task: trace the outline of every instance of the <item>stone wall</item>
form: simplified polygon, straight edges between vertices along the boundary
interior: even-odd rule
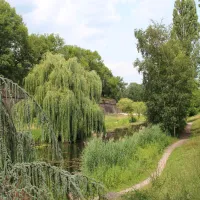
[[[114,114],[119,112],[119,108],[118,110],[116,104],[117,104],[116,100],[112,99],[106,99],[102,98],[100,104],[100,106],[103,110],[105,114],[110,114],[108,113]]]
[[[109,130],[103,138],[105,140],[111,140],[109,139],[119,140],[119,139],[124,137],[125,136],[130,136],[142,129],[146,127],[147,127],[148,123],[146,122],[142,122],[137,124],[130,124],[129,126],[120,128],[116,128],[115,130],[109,132]]]

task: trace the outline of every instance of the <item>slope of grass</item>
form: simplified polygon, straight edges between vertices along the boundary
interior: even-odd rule
[[[82,170],[84,174],[97,180],[101,182],[110,190],[118,190],[126,188],[144,179],[151,174],[153,170],[155,170],[157,163],[161,156],[165,147],[169,145],[172,141],[172,139],[160,130],[159,126],[153,126],[153,127],[144,129],[144,130],[134,134],[131,136],[115,142],[111,141],[105,142],[98,139],[92,140],[84,150],[82,160]]]
[[[193,122],[192,126],[191,131],[193,137],[198,136],[200,136],[200,118],[198,118]]]
[[[200,200],[200,119],[196,118],[198,119],[193,123],[191,131],[193,136],[186,144],[179,148],[174,151],[168,160],[167,165],[163,173],[160,177],[153,181],[151,187],[145,190],[133,192],[121,198],[121,199],[126,200]]]
[[[187,120],[187,122],[193,122],[197,120],[198,119],[200,119],[200,115],[194,115],[196,116],[189,117]]]
[[[105,118],[105,122],[106,130],[108,131],[112,131],[117,128],[126,127],[131,125],[132,124],[137,124],[141,122],[144,122],[146,117],[142,116],[139,118],[136,117],[137,121],[138,122],[132,123],[129,122],[130,117],[127,115],[115,114],[111,114],[113,115],[106,115]]]

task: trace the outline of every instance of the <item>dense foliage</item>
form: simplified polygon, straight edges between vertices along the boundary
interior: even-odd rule
[[[55,55],[48,53],[40,64],[35,66],[29,75],[25,79],[25,86],[28,92],[32,94],[48,115],[56,132],[57,137],[61,138],[62,141],[74,142],[91,136],[92,132],[101,133],[104,131],[104,115],[98,104],[100,100],[102,88],[101,80],[95,71],[87,72],[77,61],[75,57],[66,61],[62,55]]]
[[[70,58],[77,57],[78,61],[86,70],[91,71],[93,70],[97,72],[97,73],[100,77],[102,82],[102,96],[104,97],[108,97],[113,98],[117,100],[121,97],[126,85],[121,77],[117,77],[113,76],[112,72],[105,65],[101,57],[97,51],[92,52],[92,51],[75,46],[66,45],[62,48],[61,48],[59,52],[64,55],[65,59],[67,60]]]
[[[159,123],[162,125],[163,129],[169,131],[171,134],[176,135],[182,130],[185,124],[185,119],[188,113],[191,114],[195,112],[197,106],[194,100],[198,92],[197,85],[194,80],[197,75],[199,60],[199,28],[198,19],[195,2],[194,0],[176,0],[173,15],[173,24],[172,28],[167,28],[163,25],[154,23],[145,30],[136,30],[135,35],[138,41],[137,46],[138,50],[142,55],[143,60],[136,59],[135,66],[139,67],[139,71],[143,72],[144,100],[147,104],[147,113],[149,121],[153,123]]]
[[[145,115],[146,113],[146,106],[144,102],[135,102],[130,99],[126,98],[122,98],[117,104],[117,107],[123,112],[128,113],[132,115],[135,114],[140,118],[141,115]]]
[[[128,98],[134,101],[143,101],[144,90],[142,85],[140,84],[134,83],[130,83],[125,90],[123,96],[126,98]]]
[[[0,73],[5,76],[17,82],[21,82],[23,77],[25,76],[29,69],[30,65],[27,53],[28,45],[28,31],[22,20],[20,16],[16,14],[15,9],[10,7],[10,5],[4,0],[0,0]]]
[[[106,67],[101,57],[97,51],[93,52],[89,50],[81,48],[77,46],[66,45],[63,38],[58,35],[54,34],[34,34],[28,35],[28,31],[21,17],[16,13],[14,8],[11,8],[9,4],[4,0],[0,0],[0,58],[0,64],[1,70],[0,74],[13,80],[23,85],[23,79],[27,74],[31,70],[35,64],[39,64],[42,59],[44,54],[48,52],[54,54],[58,53],[63,54],[66,60],[70,58],[77,57],[78,64],[79,62],[83,68],[89,71],[96,71],[100,77],[102,82],[102,96],[107,97],[113,98],[117,100],[120,98],[126,85],[121,77],[117,77],[113,76],[112,72]]]
[[[50,123],[38,104],[21,88],[18,85],[7,79],[0,77],[0,198],[9,200],[14,199],[66,199],[74,198],[83,199],[102,193],[102,186],[84,176],[76,174],[72,175],[68,172],[43,162],[35,162],[35,152],[34,143],[32,139],[30,130],[31,122],[30,120],[31,116],[29,106],[35,105],[36,109],[35,112],[39,112],[40,119],[39,120],[41,125],[45,124],[48,128],[50,141],[54,154],[53,159],[60,158],[60,152],[54,132]],[[23,107],[27,122],[26,125],[29,124],[29,130],[26,126],[19,133],[17,127],[17,121],[13,120],[18,117],[11,110],[17,101],[26,101],[27,107]]]
[[[186,51],[183,47],[181,41],[171,38],[170,35],[171,30],[162,25],[154,23],[145,30],[136,30],[135,35],[138,41],[137,47],[139,52],[142,54],[143,60],[136,59],[135,66],[139,67],[139,71],[143,71],[144,96],[147,107],[147,112],[148,120],[153,123],[160,123],[164,129],[175,135],[181,130],[182,130],[185,124],[185,119],[187,115],[194,86],[195,71],[195,67],[191,57],[187,55]]]
[[[175,2],[173,14],[173,22],[172,37],[180,41],[182,46],[185,50],[186,54],[190,57],[193,63],[193,65],[196,71],[196,75],[199,79],[200,77],[199,68],[200,60],[200,56],[199,51],[200,53],[199,32],[199,25],[198,18],[195,1],[193,0],[176,0]],[[191,104],[189,110],[189,115],[196,115],[199,109],[198,100],[198,83],[197,83],[191,96],[192,96]]]
[[[77,58],[77,62],[80,63],[83,68],[88,71],[96,71],[96,72],[99,76],[102,82],[102,96],[107,97],[113,98],[117,100],[121,97],[126,85],[121,77],[117,77],[113,76],[112,72],[105,65],[101,57],[97,51],[92,52],[91,50],[81,48],[77,46],[67,45],[65,45],[64,40],[57,35],[51,34],[39,35],[33,34],[29,36],[29,53],[31,60],[32,65],[37,64],[41,61],[43,56],[46,52],[50,52],[54,54],[59,53],[63,55],[66,60],[76,57]]]
[[[122,98],[122,100],[121,98],[117,104],[117,106],[122,112],[127,113],[132,113],[133,111],[133,101],[130,99],[126,98]]]
[[[138,182],[145,177],[148,176],[155,167],[160,155],[164,149],[170,142],[170,138],[164,133],[161,130],[158,126],[152,126],[154,127],[144,129],[138,133],[134,133],[133,136],[127,137],[122,140],[114,142],[115,141],[110,141],[106,142],[99,139],[95,139],[89,142],[87,146],[84,150],[82,160],[82,167],[83,173],[89,176],[97,179],[101,181],[110,189],[119,189],[122,187],[126,187]]]
[[[186,52],[189,56],[192,51],[193,51],[195,43],[198,41],[199,37],[199,26],[197,13],[196,9],[196,5],[194,0],[176,0],[175,3],[173,14],[173,23],[172,36],[181,41],[181,42],[183,46],[186,50]]]
[[[39,63],[42,59],[43,56],[46,52],[57,53],[63,48],[64,44],[64,39],[59,36],[60,35],[50,34],[46,34],[42,35],[36,34],[30,34],[28,38],[29,47],[28,52],[29,50],[29,56],[32,67],[36,64],[40,64]]]

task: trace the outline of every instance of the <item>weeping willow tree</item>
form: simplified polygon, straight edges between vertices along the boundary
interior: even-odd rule
[[[98,183],[80,174],[75,174],[73,175],[62,169],[43,162],[37,162],[35,158],[35,153],[34,142],[31,133],[31,125],[33,117],[33,111],[35,108],[35,115],[40,122],[41,127],[45,129],[43,132],[46,138],[48,134],[49,141],[54,151],[54,158],[60,158],[60,152],[56,137],[48,118],[39,105],[26,91],[11,81],[0,76],[0,199],[24,199],[28,200],[37,199],[54,199],[58,200],[65,199],[90,199],[97,194],[101,197],[104,188]],[[21,111],[17,114],[16,108],[20,107]],[[21,104],[24,106],[15,106]],[[22,116],[18,115],[22,112]],[[24,123],[20,123],[22,119]]]
[[[61,138],[64,141],[74,142],[78,140],[82,140],[85,138],[90,136],[92,132],[101,133],[104,131],[104,115],[98,104],[100,100],[102,89],[102,83],[95,71],[88,72],[78,63],[76,58],[73,58],[66,61],[62,55],[54,55],[48,52],[38,66],[37,64],[25,79],[25,88],[36,100],[42,107],[50,119],[56,132],[56,136]]]

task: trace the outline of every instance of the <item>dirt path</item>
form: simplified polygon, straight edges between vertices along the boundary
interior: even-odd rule
[[[190,134],[190,131],[192,123],[188,123],[185,129],[180,138],[180,140],[175,143],[171,145],[165,150],[163,155],[158,164],[156,171],[152,173],[150,177],[149,177],[145,180],[127,189],[123,190],[119,192],[113,193],[112,192],[107,194],[106,197],[106,198],[110,200],[112,199],[116,199],[121,196],[127,193],[135,190],[140,189],[148,185],[151,181],[153,177],[155,177],[160,176],[166,165],[168,159],[171,154],[176,148],[181,146],[182,145],[187,141]]]

